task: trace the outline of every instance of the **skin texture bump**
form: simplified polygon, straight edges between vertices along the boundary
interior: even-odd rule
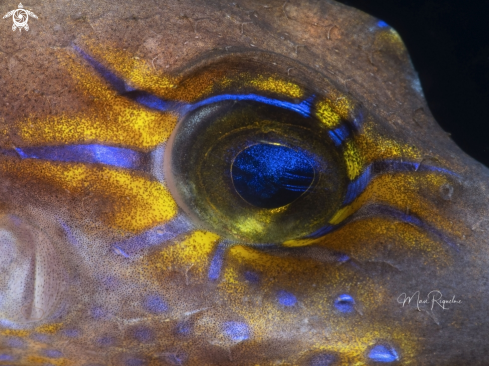
[[[489,361],[488,280],[489,170],[463,153],[432,118],[405,46],[394,29],[364,13],[332,1],[246,1],[238,2],[141,1],[124,2],[48,1],[23,4],[39,18],[29,20],[29,30],[11,32],[10,18],[2,21],[0,51],[0,365],[308,365],[486,365]],[[3,15],[16,6],[2,3]]]

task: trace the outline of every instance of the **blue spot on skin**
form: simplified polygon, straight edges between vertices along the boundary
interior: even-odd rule
[[[350,313],[354,311],[354,307],[355,303],[354,298],[347,294],[341,294],[334,302],[334,304],[337,310],[344,313]]]
[[[187,359],[188,358],[186,354],[180,353],[170,353],[172,354],[167,354],[165,357],[166,361],[171,365],[180,366],[184,364],[184,363]]]
[[[125,360],[125,365],[128,366],[143,366],[147,363],[142,359],[136,358],[129,358]]]
[[[290,307],[294,306],[297,302],[297,298],[293,294],[283,290],[282,290],[277,293],[277,299],[280,304],[284,306]]]
[[[63,356],[63,353],[61,351],[53,349],[48,349],[50,350],[45,350],[44,353],[45,356],[51,358],[59,358]]]
[[[185,336],[187,336],[191,334],[193,327],[191,323],[187,321],[185,322],[183,322],[179,323],[175,329],[175,332],[180,335]]]
[[[50,343],[51,340],[50,337],[44,334],[36,333],[35,333],[31,335],[31,337],[32,339],[38,342],[46,343]]]
[[[381,344],[378,344],[371,349],[368,355],[368,357],[372,360],[377,362],[388,363],[396,361],[400,358],[399,357],[395,349],[390,346]]]
[[[6,345],[12,348],[23,348],[25,347],[25,343],[24,340],[18,337],[10,337],[6,339]]]
[[[260,282],[260,279],[259,274],[253,271],[247,271],[244,273],[244,277],[246,281],[256,284],[256,283]]]
[[[64,329],[62,333],[66,336],[71,338],[78,337],[80,333],[81,332],[77,329]]]
[[[101,319],[107,316],[107,312],[103,309],[100,307],[93,307],[90,311],[90,315],[95,319]]]
[[[145,327],[138,327],[134,329],[133,334],[135,339],[142,343],[146,343],[152,341],[154,338],[153,332],[149,328]]]
[[[100,346],[103,347],[108,347],[114,344],[114,340],[112,337],[106,336],[107,337],[102,337],[98,339],[97,339],[96,343]]]
[[[248,339],[250,334],[249,333],[249,329],[247,324],[242,322],[241,322],[229,321],[231,322],[226,322],[223,327],[224,333],[228,338],[235,342],[240,342]]]
[[[385,22],[381,20],[379,22],[378,20],[377,26],[381,28],[389,27],[387,26],[389,25]]]
[[[332,366],[336,363],[337,359],[336,355],[332,354],[324,353],[326,354],[319,354],[314,356],[310,359],[309,366]]]
[[[232,178],[236,190],[242,198],[252,205],[263,208],[275,208],[284,206],[294,201],[309,189],[315,174],[313,166],[305,154],[285,146],[268,144],[256,144],[240,152],[232,164]]]
[[[0,354],[0,362],[3,361],[13,361],[15,360],[14,356],[7,354]]]
[[[156,295],[148,295],[144,301],[144,308],[148,311],[155,314],[160,314],[167,311],[168,307],[166,303],[164,302],[162,298]]]

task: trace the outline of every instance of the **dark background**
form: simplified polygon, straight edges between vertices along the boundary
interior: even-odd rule
[[[419,74],[422,86],[430,108],[435,118],[445,131],[450,133],[453,140],[467,153],[489,167],[489,0],[337,0],[342,3],[362,10],[386,22],[400,34],[408,49],[415,67]]]

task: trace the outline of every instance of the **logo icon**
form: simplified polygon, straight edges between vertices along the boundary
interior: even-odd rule
[[[7,18],[12,15],[13,23],[12,30],[14,31],[18,28],[20,33],[22,28],[23,28],[27,31],[29,30],[28,21],[29,15],[36,19],[39,17],[32,12],[23,8],[23,4],[19,3],[18,8],[7,13],[7,14],[3,16],[3,19]]]

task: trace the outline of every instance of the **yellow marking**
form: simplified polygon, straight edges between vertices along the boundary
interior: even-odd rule
[[[171,270],[180,270],[185,271],[191,266],[193,274],[201,278],[206,278],[210,257],[216,246],[219,236],[211,232],[199,231],[194,231],[181,242],[167,247],[147,259],[147,263],[141,267],[149,267],[152,273],[154,274]],[[144,273],[145,277],[147,277],[147,273]]]
[[[446,246],[434,238],[428,233],[407,223],[400,223],[387,218],[372,217],[372,218],[351,223],[344,227],[323,237],[315,239],[293,240],[283,243],[288,247],[320,244],[335,250],[359,257],[359,253],[363,253],[360,258],[366,259],[371,258],[381,251],[383,243],[387,242],[409,251],[420,250],[433,259],[448,261],[446,254]],[[447,183],[447,178],[441,174],[431,173],[416,176],[405,173],[399,173],[395,175],[384,175],[376,177],[361,195],[351,204],[340,209],[331,220],[330,224],[337,224],[341,222],[367,203],[381,203],[417,215],[423,221],[444,232],[460,237],[465,234],[464,229],[440,213],[436,206],[418,195],[421,190],[436,197],[441,186]],[[369,245],[365,245],[365,233],[368,233]],[[381,244],[372,244],[378,239]]]
[[[245,246],[238,245],[229,249],[227,257],[227,266],[219,286],[220,292],[225,302],[221,306],[233,308],[233,312],[240,315],[250,327],[254,342],[265,342],[274,340],[275,334],[286,334],[291,338],[297,339],[299,351],[294,359],[288,360],[294,364],[302,364],[305,358],[320,350],[336,352],[339,356],[341,365],[363,364],[365,360],[365,353],[381,339],[391,341],[402,350],[402,355],[413,354],[417,349],[416,329],[397,329],[386,321],[362,323],[355,317],[338,317],[333,304],[336,294],[347,292],[355,297],[356,307],[365,318],[371,318],[377,314],[384,301],[392,296],[376,282],[357,274],[346,266],[325,266],[313,260],[288,257],[279,257]],[[260,294],[256,294],[256,289],[239,278],[237,268],[257,271],[260,275]],[[285,290],[295,294],[298,303],[292,312],[277,303],[276,295],[278,290]],[[310,319],[327,319],[328,329],[327,334],[320,332]],[[213,333],[212,325],[202,324],[201,332]],[[301,326],[289,326],[301,320]]]
[[[337,127],[341,123],[341,119],[340,115],[335,112],[331,106],[329,101],[321,101],[316,104],[316,115],[322,123],[326,125],[330,129]]]
[[[361,172],[364,165],[363,161],[363,157],[360,150],[359,150],[354,142],[350,141],[346,141],[344,147],[343,153],[347,169],[347,173],[350,180],[353,180],[359,176]]]
[[[130,105],[130,102],[120,100],[111,108],[88,113],[84,115],[64,116],[58,116],[41,119],[31,117],[18,123],[20,135],[27,145],[71,144],[92,142],[105,143],[138,149],[144,151],[148,151],[166,140],[170,135],[177,121],[177,116],[167,113],[155,113],[138,106]]]
[[[37,327],[34,331],[38,333],[49,334],[54,334],[58,332],[61,328],[63,324],[61,323],[55,323],[53,324],[48,324]]]
[[[30,333],[30,332],[26,330],[10,329],[0,329],[0,334],[4,336],[10,336],[23,337],[27,337]]]
[[[423,157],[422,153],[415,147],[405,143],[401,143],[378,133],[375,129],[373,122],[370,121],[365,124],[363,134],[358,136],[354,140],[355,146],[360,152],[365,165],[377,160],[397,158],[409,159],[411,161],[421,161]]]
[[[249,81],[249,84],[254,87],[258,90],[271,92],[295,98],[302,98],[304,94],[303,90],[296,84],[289,81],[284,80],[273,77],[268,77],[260,76],[256,78]]]
[[[26,361],[28,365],[42,365],[51,364],[55,366],[69,366],[74,364],[74,362],[69,360],[65,358],[57,358],[59,359],[31,355],[26,357],[25,358],[25,362]]]
[[[150,110],[136,103],[118,95],[115,91],[110,89],[100,77],[81,65],[72,57],[60,57],[61,62],[65,64],[81,93],[90,99],[91,106],[89,110],[77,113],[43,118],[32,116],[17,122],[16,129],[26,144],[33,145],[66,144],[96,142],[135,148],[144,151],[148,151],[168,139],[174,128],[178,118],[175,114]]]
[[[153,226],[166,222],[176,215],[177,206],[168,190],[159,182],[149,180],[139,175],[135,172],[122,171],[111,168],[78,164],[60,163],[28,159],[18,162],[4,161],[0,167],[0,172],[15,176],[19,181],[40,184],[48,184],[59,189],[65,190],[79,198],[93,196],[107,200],[108,204],[100,214],[105,222],[112,227],[133,232],[139,232]]]
[[[134,87],[147,91],[165,99],[193,102],[210,94],[218,88],[222,91],[247,86],[251,86],[257,90],[270,92],[294,98],[301,98],[304,94],[303,88],[294,83],[272,75],[262,75],[254,76],[249,73],[239,73],[223,68],[213,68],[201,70],[187,78],[170,76],[161,72],[155,71],[150,62],[133,56],[129,52],[105,45],[101,47],[91,41],[86,41],[86,51],[92,56]]]

